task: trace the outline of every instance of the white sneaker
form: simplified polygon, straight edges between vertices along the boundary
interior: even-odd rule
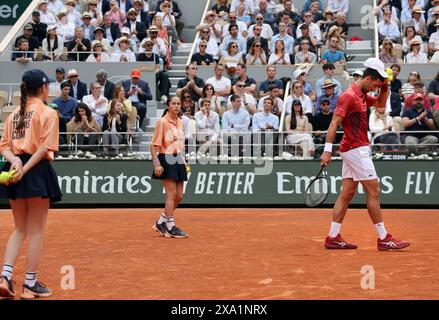
[[[81,150],[78,150],[76,154],[78,156],[83,156],[84,154],[85,153]]]
[[[92,158],[94,155],[89,151],[88,150],[85,154],[85,157],[88,158]]]

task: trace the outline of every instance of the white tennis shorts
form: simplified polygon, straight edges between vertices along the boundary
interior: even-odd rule
[[[342,170],[342,179],[350,178],[356,181],[370,180],[377,179],[377,176],[374,165],[372,161],[371,154],[369,146],[363,146],[341,153],[341,157],[343,161]]]

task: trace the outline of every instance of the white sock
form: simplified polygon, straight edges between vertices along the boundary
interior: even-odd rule
[[[341,227],[341,223],[333,222],[331,222],[331,226],[329,234],[330,237],[333,238],[337,236],[340,232]]]
[[[33,287],[35,284],[37,280],[37,272],[26,272],[25,279],[25,285],[30,286],[28,287]]]
[[[9,264],[4,264],[2,270],[1,276],[3,276],[7,278],[9,280],[11,280],[14,267],[15,266],[13,266]]]
[[[174,225],[175,227],[174,218],[173,216],[172,216],[168,218],[166,222],[166,226],[168,230],[171,230]]]
[[[385,239],[386,235],[387,237],[387,232],[384,225],[384,222],[380,222],[380,223],[375,224],[375,227],[377,232],[380,239],[381,240]]]
[[[163,211],[158,221],[156,222],[159,224],[160,224],[167,221],[167,218],[164,212]]]

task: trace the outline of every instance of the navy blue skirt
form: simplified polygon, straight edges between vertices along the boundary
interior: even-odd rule
[[[7,186],[3,185],[0,185],[0,197],[14,200],[19,199],[24,199],[36,197],[46,198],[50,198],[52,203],[61,201],[62,193],[58,183],[58,178],[48,159],[43,159],[33,167],[30,171],[25,174],[19,182]],[[23,165],[31,158],[31,154],[22,154],[17,156],[22,160]],[[9,171],[11,163],[7,162],[0,171]]]
[[[164,154],[159,154],[158,159],[161,165],[164,169],[163,174],[158,178],[153,171],[152,179],[158,179],[163,180],[168,179],[178,181],[187,181],[187,177],[186,168],[183,159],[180,155]]]

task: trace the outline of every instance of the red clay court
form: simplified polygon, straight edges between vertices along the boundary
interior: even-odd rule
[[[169,239],[161,237],[150,228],[162,209],[82,209],[50,210],[45,240],[45,248],[38,278],[54,291],[52,299],[439,299],[439,210],[383,210],[387,228],[398,237],[411,242],[411,247],[399,252],[377,252],[375,231],[365,209],[351,209],[342,228],[342,235],[348,240],[359,245],[357,250],[327,250],[323,248],[323,240],[329,228],[331,209],[219,209],[177,209],[176,223],[191,235],[186,239]],[[0,254],[2,258],[7,239],[14,227],[11,210],[0,210]],[[62,276],[60,270],[65,264],[75,267],[75,290],[63,290],[60,285]],[[375,271],[375,290],[365,290],[360,287],[363,265],[372,265]],[[21,287],[24,274],[24,259],[22,254],[16,267],[17,292]]]

